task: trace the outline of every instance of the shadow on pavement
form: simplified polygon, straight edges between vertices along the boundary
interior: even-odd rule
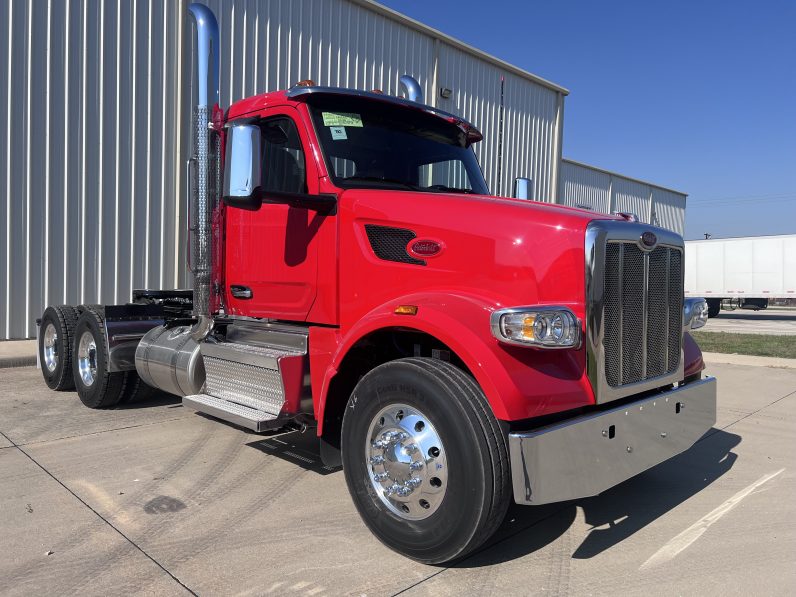
[[[535,507],[512,505],[506,520],[496,535],[485,548],[454,566],[464,568],[487,566],[512,560],[534,552],[553,542],[567,531],[576,518],[578,507],[582,508],[585,520],[592,528],[573,553],[566,553],[561,556],[582,559],[591,558],[618,544],[704,489],[731,469],[738,456],[731,450],[740,443],[742,437],[713,428],[689,450],[595,497],[563,503]]]
[[[161,406],[165,406],[169,408],[182,408],[182,401],[181,397],[158,391],[154,391],[152,395],[142,399],[129,402],[123,402],[113,407],[113,410],[126,410],[152,408]]]
[[[771,313],[771,312],[762,313],[758,311],[735,311],[723,310],[720,314],[710,319],[725,320],[725,321],[732,320],[763,321],[796,321],[796,311],[790,312]]]
[[[278,432],[271,436],[247,444],[248,446],[259,450],[269,455],[274,456],[318,474],[325,475],[343,470],[339,467],[331,468],[324,465],[320,457],[319,440],[312,429],[305,432],[295,431],[284,433]]]

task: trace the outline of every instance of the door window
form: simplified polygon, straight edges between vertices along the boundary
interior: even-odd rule
[[[266,193],[270,192],[291,193],[307,193],[305,156],[298,131],[293,120],[287,117],[275,117],[264,121],[261,126],[263,134],[262,171],[262,191]]]

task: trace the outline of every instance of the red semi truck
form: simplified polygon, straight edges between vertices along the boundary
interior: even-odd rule
[[[705,324],[706,303],[683,297],[683,239],[671,232],[634,221],[629,215],[610,216],[528,200],[491,196],[471,147],[482,135],[468,121],[423,104],[415,81],[403,77],[408,99],[372,92],[315,86],[312,82],[242,100],[223,111],[218,107],[218,28],[211,10],[194,3],[189,10],[196,24],[198,77],[190,192],[191,290],[140,290],[127,305],[49,306],[39,321],[39,355],[44,380],[55,391],[75,388],[86,407],[109,407],[156,388],[182,397],[185,406],[257,432],[299,425],[316,429],[324,462],[342,466],[350,493],[366,525],[388,547],[421,562],[441,563],[459,559],[482,544],[499,526],[510,502],[535,505],[595,495],[691,447],[716,421],[716,381],[702,375],[702,357],[687,330]]]

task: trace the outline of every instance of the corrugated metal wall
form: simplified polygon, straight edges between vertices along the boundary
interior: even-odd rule
[[[178,182],[176,168],[179,82],[175,68],[181,23],[180,6],[173,2],[60,0],[44,1],[8,0],[0,5],[0,26],[6,56],[0,63],[0,85],[9,111],[7,137],[0,148],[0,166],[5,193],[0,219],[5,238],[0,247],[0,301],[0,338],[19,338],[35,334],[35,319],[49,303],[111,302],[129,299],[131,287],[175,285],[175,198]]]
[[[466,52],[441,42],[439,46],[438,88],[449,88],[453,92],[449,99],[437,98],[436,105],[442,109],[462,116],[477,126],[484,135],[484,140],[474,147],[492,194],[511,195],[513,179],[520,176],[533,179],[533,199],[552,202],[555,197],[561,133],[560,119],[563,108],[562,94],[517,76],[496,65],[482,63]],[[502,119],[502,156],[498,155]],[[501,92],[503,110],[501,115]]]
[[[640,217],[642,221],[672,230],[682,235],[684,231],[685,208],[687,195],[682,193],[569,160],[561,160],[561,170],[559,202],[566,205],[584,208],[604,213],[612,213],[620,211],[634,213]]]
[[[0,87],[8,104],[10,128],[0,151],[5,197],[0,203],[0,225],[6,236],[0,246],[0,339],[34,336],[36,319],[48,303],[123,303],[135,287],[169,288],[188,284],[184,265],[184,162],[189,141],[190,82],[182,73],[192,73],[191,26],[184,12],[188,0],[8,0],[0,5],[0,29],[5,35],[6,57],[0,61]],[[469,47],[367,0],[212,0],[207,3],[218,16],[221,32],[222,104],[309,78],[320,84],[399,93],[398,76],[408,72],[420,81],[427,102],[470,119],[486,136],[476,151],[492,191],[509,195],[515,175],[534,178],[534,197],[545,201],[556,197],[564,90],[491,58],[475,54]],[[503,77],[503,153],[497,160]],[[453,90],[448,100],[438,96],[440,86]]]

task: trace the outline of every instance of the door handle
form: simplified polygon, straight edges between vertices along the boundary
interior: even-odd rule
[[[250,299],[253,297],[253,293],[250,287],[239,285],[230,285],[230,292],[234,298],[243,299]]]

